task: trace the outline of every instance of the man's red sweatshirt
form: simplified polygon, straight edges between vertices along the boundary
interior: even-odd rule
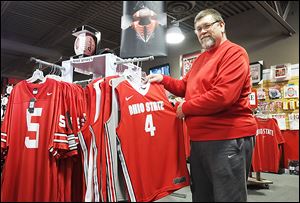
[[[204,52],[195,60],[192,67],[185,77],[181,81],[168,76],[164,76],[162,83],[166,89],[178,96],[185,98],[185,102],[182,107],[191,140],[196,141],[224,140],[256,135],[257,125],[251,110],[248,96],[251,91],[251,81],[248,55],[244,49],[238,45],[227,40],[218,47],[212,50]]]

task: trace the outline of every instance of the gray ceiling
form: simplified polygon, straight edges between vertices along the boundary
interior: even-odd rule
[[[34,69],[34,64],[30,60],[30,56],[54,63],[60,60],[65,60],[74,55],[73,45],[75,38],[71,33],[74,28],[84,25],[89,25],[101,32],[101,48],[110,48],[118,55],[121,36],[121,21],[123,1],[1,1],[1,76],[22,78],[26,78],[30,76]],[[193,20],[198,11],[208,8],[214,8],[220,11],[225,20],[230,17],[247,11],[253,9],[262,9],[262,13],[268,17],[269,14],[265,11],[263,7],[269,7],[273,9],[272,13],[278,13],[284,18],[285,13],[288,9],[289,4],[287,2],[269,1],[262,4],[258,2],[238,1],[166,1],[167,7],[168,24],[173,20],[179,21],[180,25],[184,32],[191,32],[193,29]],[[282,25],[283,28],[288,25]],[[290,33],[290,30],[284,32]],[[279,19],[280,23],[283,20]]]

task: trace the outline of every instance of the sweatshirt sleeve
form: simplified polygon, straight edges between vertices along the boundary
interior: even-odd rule
[[[223,57],[219,65],[219,70],[212,88],[208,91],[203,94],[199,95],[184,103],[182,107],[183,112],[186,116],[191,115],[208,115],[223,111],[227,109],[231,106],[238,101],[241,96],[242,91],[248,79],[246,78],[250,76],[249,67],[249,61],[247,53],[243,50],[239,48],[230,48],[227,52]]]
[[[186,87],[186,83],[188,75],[188,73],[184,78],[180,80],[172,78],[169,76],[164,75],[163,78],[162,84],[163,84],[166,90],[167,90],[173,94],[180,97],[184,97],[185,95]]]

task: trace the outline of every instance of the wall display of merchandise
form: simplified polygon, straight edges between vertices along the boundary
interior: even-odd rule
[[[279,126],[281,130],[299,130],[299,66],[298,64],[293,65],[289,64],[282,64],[284,65],[273,66],[269,69],[263,70],[263,79],[258,83],[253,85],[253,89],[255,89],[257,93],[257,99],[258,101],[257,110],[269,118],[275,118],[278,122]],[[280,67],[277,69],[275,68]]]
[[[277,121],[282,134],[285,140],[284,147],[284,167],[288,169],[292,162],[293,163],[299,160],[299,90],[299,64],[282,64],[278,65],[270,66],[270,69],[266,69],[262,71],[262,80],[257,83],[253,83],[253,89],[257,94],[257,107],[256,109],[259,114],[266,118],[275,118]]]

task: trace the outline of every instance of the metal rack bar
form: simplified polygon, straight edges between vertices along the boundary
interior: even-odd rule
[[[148,57],[137,58],[135,57],[136,58],[122,59],[120,57],[120,60],[115,62],[115,65],[123,64],[128,63],[132,63],[145,61],[154,60],[154,56],[150,56]]]
[[[74,81],[73,83],[77,84],[84,83],[88,83],[92,81],[92,79],[88,79],[86,80]]]
[[[61,70],[65,70],[65,68],[55,64],[44,61],[33,57],[32,58],[31,56],[30,61],[34,61],[34,62],[42,64],[48,66],[60,69]]]

